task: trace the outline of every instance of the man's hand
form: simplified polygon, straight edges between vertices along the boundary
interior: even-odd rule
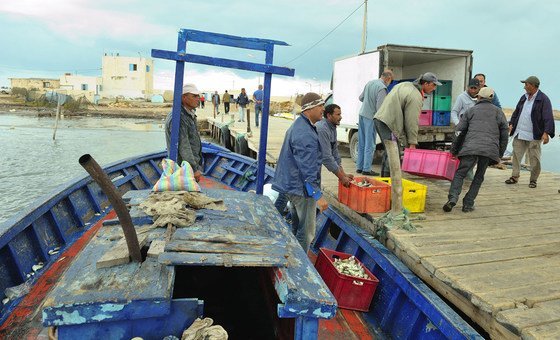
[[[508,131],[510,135],[512,131],[512,127],[513,128],[511,124],[509,125],[508,126]]]
[[[550,139],[548,134],[546,132],[544,133],[543,134],[541,139],[543,143],[543,144],[547,144],[548,143]]]
[[[351,179],[349,180],[353,180],[354,179],[354,175],[352,174],[347,174],[345,175]]]
[[[345,187],[349,187],[350,185],[350,181],[351,183],[352,177],[351,179],[348,175],[344,175],[346,176],[343,176],[340,180],[342,184]]]
[[[194,177],[197,183],[198,182],[199,182],[202,175],[201,171],[199,170],[198,170],[194,173]]]
[[[316,203],[317,203],[317,206],[320,210],[322,212],[328,208],[328,202],[323,198],[325,197],[321,197]]]
[[[409,144],[409,148],[412,149],[416,149],[416,145],[414,144]]]

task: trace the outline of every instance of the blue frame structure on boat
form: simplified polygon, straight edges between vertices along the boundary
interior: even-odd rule
[[[235,36],[187,29],[180,29],[178,33],[177,51],[152,50],[152,57],[176,61],[173,107],[172,112],[171,142],[169,156],[172,160],[177,160],[178,148],[179,121],[181,106],[181,97],[184,75],[184,63],[188,62],[258,72],[264,72],[264,87],[263,108],[258,158],[257,185],[256,191],[258,195],[263,193],[266,159],[267,136],[272,74],[288,76],[294,76],[295,70],[290,68],[280,67],[272,65],[274,48],[275,45],[288,46],[285,42],[273,40]],[[221,58],[217,58],[186,53],[186,46],[188,41],[241,48],[245,49],[265,51],[265,64],[261,64]]]

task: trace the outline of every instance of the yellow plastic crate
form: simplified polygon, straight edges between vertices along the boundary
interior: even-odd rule
[[[422,184],[411,181],[406,179],[402,179],[403,189],[403,206],[411,212],[414,213],[419,213],[424,212],[425,208],[426,199],[427,191],[427,186]],[[391,185],[391,177],[379,177],[378,180],[382,181]]]

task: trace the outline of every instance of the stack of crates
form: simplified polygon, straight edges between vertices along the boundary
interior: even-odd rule
[[[432,105],[432,126],[450,126],[450,117],[452,94],[452,80],[441,80],[442,86],[437,86],[433,96]]]

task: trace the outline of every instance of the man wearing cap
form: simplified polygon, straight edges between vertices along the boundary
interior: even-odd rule
[[[322,154],[318,134],[314,124],[321,120],[324,109],[324,102],[318,94],[309,92],[302,99],[302,113],[287,130],[278,160],[272,188],[281,194],[285,194],[295,208],[298,224],[293,226],[293,231],[302,248],[307,252],[310,244],[315,235],[316,219],[316,210],[317,206],[323,212],[329,205],[320,191],[321,179]]]
[[[513,136],[512,176],[504,182],[507,184],[514,184],[518,182],[520,174],[520,162],[527,151],[531,170],[529,188],[536,188],[541,169],[540,161],[541,155],[541,144],[547,144],[550,138],[553,138],[555,133],[555,126],[551,102],[549,98],[543,92],[539,90],[540,82],[536,76],[530,76],[526,80],[522,80],[526,92],[520,99],[511,117],[509,124],[510,136]]]
[[[487,87],[485,74],[479,73],[474,76],[475,79],[479,80],[480,86],[480,88]],[[501,104],[498,97],[497,93],[496,93],[493,88],[494,96],[493,94],[492,104],[500,108],[501,108]]]
[[[350,183],[353,178],[353,174],[346,174],[341,164],[341,158],[338,151],[337,133],[336,128],[340,125],[341,117],[341,107],[335,104],[331,104],[326,106],[321,120],[315,124],[317,130],[322,152],[322,164],[331,172],[336,175],[339,180],[345,187],[349,187]]]
[[[484,179],[487,166],[499,163],[506,149],[508,141],[508,123],[502,110],[491,103],[493,95],[493,90],[487,86],[479,90],[477,103],[465,112],[461,117],[456,129],[456,134],[451,149],[451,153],[459,158],[460,162],[450,187],[448,197],[448,201],[443,207],[444,212],[450,212],[457,203],[467,173],[476,165],[477,169],[468,191],[463,200],[462,212],[470,212],[474,210],[474,203]]]
[[[383,102],[387,94],[387,86],[391,83],[393,76],[392,71],[386,71],[382,73],[380,78],[368,82],[365,86],[358,99],[362,102],[359,114],[358,133],[358,153],[356,163],[356,172],[361,173],[367,176],[379,175],[371,170],[373,158],[373,154],[375,149],[376,135],[373,118]]]
[[[478,79],[474,78],[469,81],[468,87],[465,91],[458,95],[454,105],[451,111],[451,121],[454,125],[458,124],[461,116],[470,108],[474,106],[477,101],[477,95],[480,89],[480,83]]]
[[[374,118],[376,130],[382,140],[392,140],[392,134],[396,137],[398,141],[403,147],[416,148],[417,140],[419,115],[421,111],[423,102],[424,94],[429,94],[433,92],[437,86],[441,85],[435,74],[428,72],[423,74],[413,82],[402,82],[392,88]],[[386,152],[384,152],[381,168],[381,176],[385,177],[390,176]]]
[[[178,149],[177,164],[181,164],[183,161],[187,161],[192,167],[196,181],[199,181],[202,173],[202,151],[201,142],[197,126],[195,111],[199,104],[200,93],[194,84],[187,84],[183,86],[181,99],[182,107],[181,106],[178,145]],[[165,123],[166,140],[168,153],[168,156],[171,148],[171,134],[172,112],[167,115]]]

